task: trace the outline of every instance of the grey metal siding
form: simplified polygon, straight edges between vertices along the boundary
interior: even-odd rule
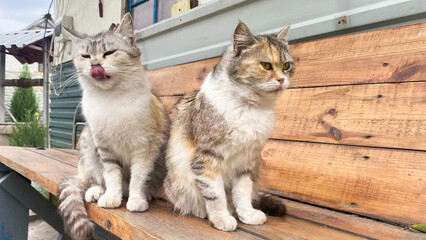
[[[72,126],[75,109],[80,101],[82,92],[77,80],[74,76],[75,70],[71,61],[62,64],[62,71],[58,65],[52,76],[53,82],[50,87],[50,110],[51,108],[50,117],[50,146],[56,148],[71,148],[72,144]]]

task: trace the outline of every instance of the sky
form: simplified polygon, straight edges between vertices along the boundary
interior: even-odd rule
[[[51,0],[0,0],[0,32],[11,32],[18,31],[34,22],[36,20],[47,13]],[[54,4],[53,2],[50,12],[51,15],[54,16]]]

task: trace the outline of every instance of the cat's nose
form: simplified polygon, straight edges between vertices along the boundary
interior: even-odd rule
[[[97,63],[93,63],[92,62],[91,67],[97,66],[101,66],[101,64]]]
[[[278,78],[280,79],[276,79],[281,85],[284,81],[284,78]]]

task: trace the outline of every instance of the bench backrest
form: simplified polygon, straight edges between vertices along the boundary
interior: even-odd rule
[[[264,165],[261,183],[263,188],[281,196],[335,209],[403,224],[426,222],[426,139],[426,23],[410,26],[350,35],[292,45],[291,50],[295,60],[296,70],[290,89],[285,91],[278,102],[275,129],[263,152]],[[173,116],[173,106],[183,93],[198,89],[204,79],[220,59],[215,58],[187,64],[154,70],[147,72],[154,91],[167,106]]]

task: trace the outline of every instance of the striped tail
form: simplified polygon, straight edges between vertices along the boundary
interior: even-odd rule
[[[62,217],[64,224],[64,228],[67,235],[74,239],[83,240],[90,239],[93,237],[94,229],[94,224],[90,220],[88,216],[87,211],[84,204],[84,194],[87,188],[87,186],[76,176],[72,176],[64,179],[59,188],[59,204],[58,208],[59,212]]]
[[[254,203],[254,207],[259,209],[269,216],[284,216],[286,213],[286,208],[284,204],[280,198],[272,195],[270,194],[259,192],[259,199],[258,201]]]

